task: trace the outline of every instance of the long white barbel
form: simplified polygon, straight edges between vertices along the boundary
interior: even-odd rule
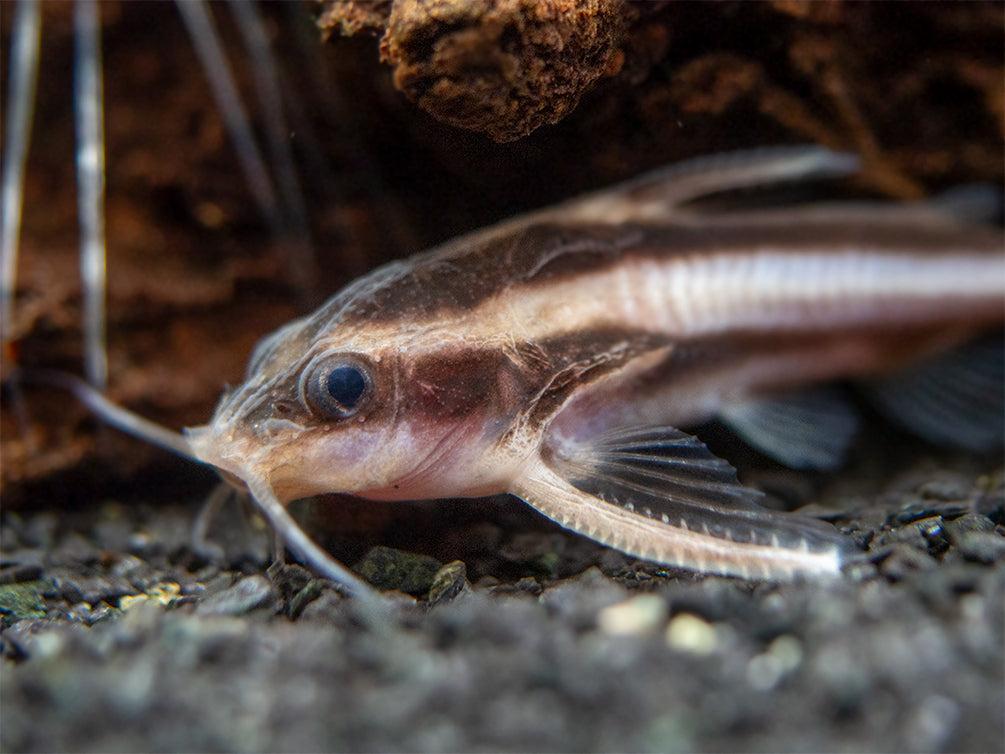
[[[99,10],[95,0],[77,0],[74,7],[75,56],[74,75],[74,96],[77,137],[76,155],[78,186],[78,214],[81,231],[80,269],[83,293],[84,315],[85,374],[93,386],[102,391],[106,388],[108,376],[106,330],[105,297],[107,276],[104,213],[105,167],[101,38]]]
[[[233,143],[239,162],[255,201],[268,222],[270,230],[276,238],[282,238],[285,232],[283,216],[275,190],[252,132],[247,112],[241,100],[209,9],[203,0],[176,0],[176,5],[195,48]]]
[[[24,175],[29,143],[37,80],[41,23],[40,4],[35,0],[20,0],[16,6],[12,35],[10,70],[5,125],[5,144],[2,177],[2,197],[0,213],[0,342],[5,346],[12,338],[12,328],[17,269],[18,246],[23,200]]]
[[[86,382],[75,376],[54,370],[33,369],[15,371],[10,378],[12,382],[45,384],[67,390],[103,421],[126,433],[200,464],[205,463],[193,454],[188,436],[166,428],[114,403]],[[355,597],[374,607],[386,602],[379,592],[351,572],[311,540],[274,494],[266,478],[260,477],[239,478],[249,490],[259,509],[292,552],[327,578],[343,586]],[[188,430],[190,436],[200,430]]]

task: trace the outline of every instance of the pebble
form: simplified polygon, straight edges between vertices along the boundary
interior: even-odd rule
[[[120,609],[126,611],[137,604],[151,601],[164,606],[173,606],[181,596],[181,588],[179,584],[170,582],[165,582],[156,585],[147,590],[144,594],[123,597],[120,601]]]
[[[1005,557],[1005,538],[993,531],[991,532],[968,532],[959,538],[956,543],[956,547],[964,559],[981,563],[990,564]]]
[[[75,566],[81,563],[91,565],[96,564],[102,560],[102,552],[91,540],[76,532],[69,532],[61,540],[52,553],[52,562],[58,566]]]
[[[84,598],[78,586],[74,583],[70,581],[66,581],[58,584],[59,595],[66,603],[72,606],[84,602]]]
[[[601,631],[611,636],[642,636],[654,633],[665,624],[668,612],[667,604],[660,596],[652,594],[643,594],[631,598],[625,601],[605,608],[598,613],[597,622]]]
[[[137,594],[141,591],[135,587],[122,577],[107,573],[101,577],[79,577],[72,579],[61,580],[60,589],[65,591],[74,600],[85,602],[93,606],[103,602],[114,603],[124,597]]]
[[[562,581],[544,591],[540,597],[541,602],[551,611],[560,616],[571,626],[591,629],[595,627],[597,614],[603,609],[626,600],[628,593],[624,587],[610,580],[597,567],[592,567],[575,577]]]
[[[432,557],[406,552],[383,546],[378,546],[370,549],[353,568],[356,573],[373,586],[382,591],[395,590],[414,595],[426,594],[432,586],[441,564]]]
[[[327,582],[320,579],[312,579],[289,600],[289,604],[288,613],[290,618],[294,620],[298,618],[307,606],[321,595]]]
[[[715,626],[692,614],[684,613],[676,616],[671,620],[666,629],[665,636],[666,644],[673,649],[696,655],[709,655],[715,652],[719,646],[719,641]]]
[[[296,564],[274,563],[268,568],[267,575],[280,598],[286,602],[290,602],[303,592],[315,579],[312,573],[306,569]]]
[[[33,581],[0,586],[0,613],[4,625],[10,625],[21,620],[43,618],[46,614],[42,592],[51,588],[51,583],[44,581]]]
[[[524,593],[538,596],[542,594],[543,588],[539,581],[535,578],[531,576],[524,577],[515,583],[501,583],[495,578],[491,576],[486,576],[479,580],[476,586],[480,589],[490,589],[493,593],[503,594]]]
[[[16,548],[9,550],[3,550],[3,563],[8,566],[35,566],[43,569],[49,560],[45,550],[33,548]]]
[[[966,501],[974,492],[973,481],[966,475],[945,472],[935,478],[921,484],[917,490],[917,494],[924,499],[949,502],[955,502]]]
[[[454,599],[464,590],[467,583],[466,576],[467,572],[466,565],[460,560],[451,562],[439,569],[434,578],[428,594],[428,604],[434,605],[450,601]]]
[[[526,532],[515,535],[499,546],[499,556],[508,560],[531,568],[550,577],[554,577],[563,554],[567,545],[567,540],[562,534],[531,532]]]
[[[13,526],[7,524],[0,527],[0,550],[6,553],[19,548],[20,540]]]
[[[301,621],[309,622],[316,621],[333,626],[345,621],[346,605],[346,598],[331,589],[324,589],[317,598],[306,603],[299,614],[291,617],[296,617]]]
[[[12,584],[21,582],[37,580],[43,574],[43,567],[39,564],[23,564],[1,569],[0,570],[0,585],[7,584]]]
[[[34,514],[23,525],[18,533],[23,544],[33,548],[38,548],[42,550],[51,551],[54,546],[56,533],[59,523],[59,519],[55,513],[46,512]]]
[[[909,717],[905,729],[908,748],[917,751],[940,751],[953,749],[953,738],[961,713],[957,702],[943,695],[934,693],[925,697]]]
[[[878,565],[880,573],[889,579],[899,581],[916,572],[932,571],[937,568],[938,562],[926,552],[902,543],[897,543],[888,548],[889,554],[881,560]]]
[[[122,551],[116,555],[109,573],[128,581],[138,589],[144,589],[159,580],[155,570],[148,562]]]
[[[230,588],[206,598],[196,609],[196,614],[202,616],[216,615],[223,616],[240,616],[257,609],[271,607],[277,599],[277,594],[270,580],[261,574],[241,579]]]
[[[747,666],[746,673],[748,685],[759,691],[767,691],[773,689],[785,675],[796,669],[802,661],[803,654],[802,643],[792,635],[784,634],[773,641],[765,652],[757,655],[750,660]]]
[[[116,552],[124,552],[130,548],[132,543],[131,539],[134,535],[136,523],[126,512],[116,510],[114,506],[107,506],[102,512],[102,517],[94,525],[93,530],[95,538],[105,550]]]

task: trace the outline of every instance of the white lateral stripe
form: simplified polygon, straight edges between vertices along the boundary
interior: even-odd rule
[[[940,256],[869,252],[856,249],[797,253],[765,248],[757,252],[674,257],[670,259],[630,258],[614,267],[542,284],[510,286],[470,311],[443,313],[411,323],[406,336],[397,324],[378,325],[371,322],[348,340],[343,330],[331,345],[344,349],[392,342],[408,348],[441,347],[445,339],[468,343],[507,343],[519,340],[534,342],[603,329],[629,329],[681,338],[728,333],[732,330],[772,332],[826,330],[875,322],[886,325],[969,316],[976,308],[1005,302],[1005,256],[950,252]]]
[[[899,314],[908,321],[919,318],[919,309],[938,303],[939,318],[951,318],[951,301],[959,301],[963,313],[976,301],[1001,299],[1005,305],[1005,256],[944,255],[936,258],[854,251],[798,254],[765,250],[758,253],[677,258],[666,261],[639,259],[624,262],[613,271],[591,273],[545,286],[514,290],[504,295],[507,315],[520,322],[527,336],[541,339],[596,327],[628,327],[680,336],[694,336],[726,332],[733,328],[775,330],[809,329],[862,323],[881,316],[885,322],[895,322]],[[493,327],[498,299],[483,304],[485,325]]]

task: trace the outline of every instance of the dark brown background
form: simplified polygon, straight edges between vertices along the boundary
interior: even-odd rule
[[[880,424],[871,424],[846,469],[832,476],[798,474],[767,466],[727,439],[722,443],[751,479],[790,503],[820,501],[841,511],[836,522],[871,542],[878,561],[833,584],[762,585],[666,572],[565,533],[514,500],[449,502],[419,508],[323,498],[304,512],[309,530],[350,563],[371,543],[424,550],[442,561],[462,559],[475,589],[426,613],[422,600],[379,629],[365,628],[349,602],[318,585],[302,614],[294,609],[297,572],[267,581],[268,537],[234,507],[218,515],[210,535],[226,552],[216,563],[192,549],[191,527],[216,475],[111,431],[59,390],[31,387],[16,401],[5,391],[2,420],[3,579],[41,588],[38,612],[13,609],[8,584],[0,585],[3,751],[94,750],[703,750],[1000,750],[1005,746],[1003,496],[1000,453],[983,458],[944,452]],[[187,35],[173,3],[102,3],[107,181],[110,397],[174,429],[207,421],[225,382],[238,382],[255,341],[374,266],[498,219],[686,157],[768,144],[817,143],[862,154],[866,169],[851,191],[906,200],[977,180],[1002,185],[1005,120],[1005,11],[1000,3],[849,3],[835,2],[654,3],[622,9],[600,74],[565,118],[505,144],[437,121],[394,89],[395,75],[424,107],[443,115],[414,75],[435,37],[422,37],[415,68],[400,74],[379,61],[379,30],[320,44],[310,4],[265,5],[262,9],[289,97],[304,114],[290,125],[308,206],[316,273],[297,264],[294,244],[271,237],[254,203]],[[45,2],[42,60],[26,191],[14,345],[2,363],[82,371],[72,84],[72,3]],[[666,612],[651,631],[616,637],[598,627],[602,608],[643,592],[654,594]],[[698,657],[665,641],[666,617],[697,615],[718,639],[712,653]],[[248,66],[226,4],[211,6],[257,128],[262,124]],[[4,62],[8,60],[13,4],[0,2]],[[156,596],[165,583],[181,584],[181,599],[164,608]],[[797,663],[769,685],[771,666],[794,658]],[[148,596],[146,607],[125,609],[137,594]]]

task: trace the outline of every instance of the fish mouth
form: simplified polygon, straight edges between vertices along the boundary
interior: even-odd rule
[[[198,460],[212,465],[216,465],[207,452],[209,447],[209,436],[212,432],[212,427],[209,425],[201,425],[196,427],[186,427],[182,429],[182,434],[186,439],[193,454]]]
[[[225,481],[237,489],[246,490],[252,487],[251,479],[260,479],[274,489],[274,494],[286,502],[315,493],[309,491],[299,494],[301,486],[284,484],[281,475],[275,473],[286,465],[282,461],[282,452],[275,446],[264,446],[254,438],[234,431],[231,423],[218,424],[212,423],[182,430],[194,457],[199,461],[213,467]],[[281,457],[276,457],[278,451]]]
[[[254,453],[248,452],[247,443],[235,437],[233,432],[213,424],[183,428],[183,434],[194,456],[198,461],[212,466],[218,470],[225,479],[236,487],[243,488],[247,486],[243,481],[254,468]]]

